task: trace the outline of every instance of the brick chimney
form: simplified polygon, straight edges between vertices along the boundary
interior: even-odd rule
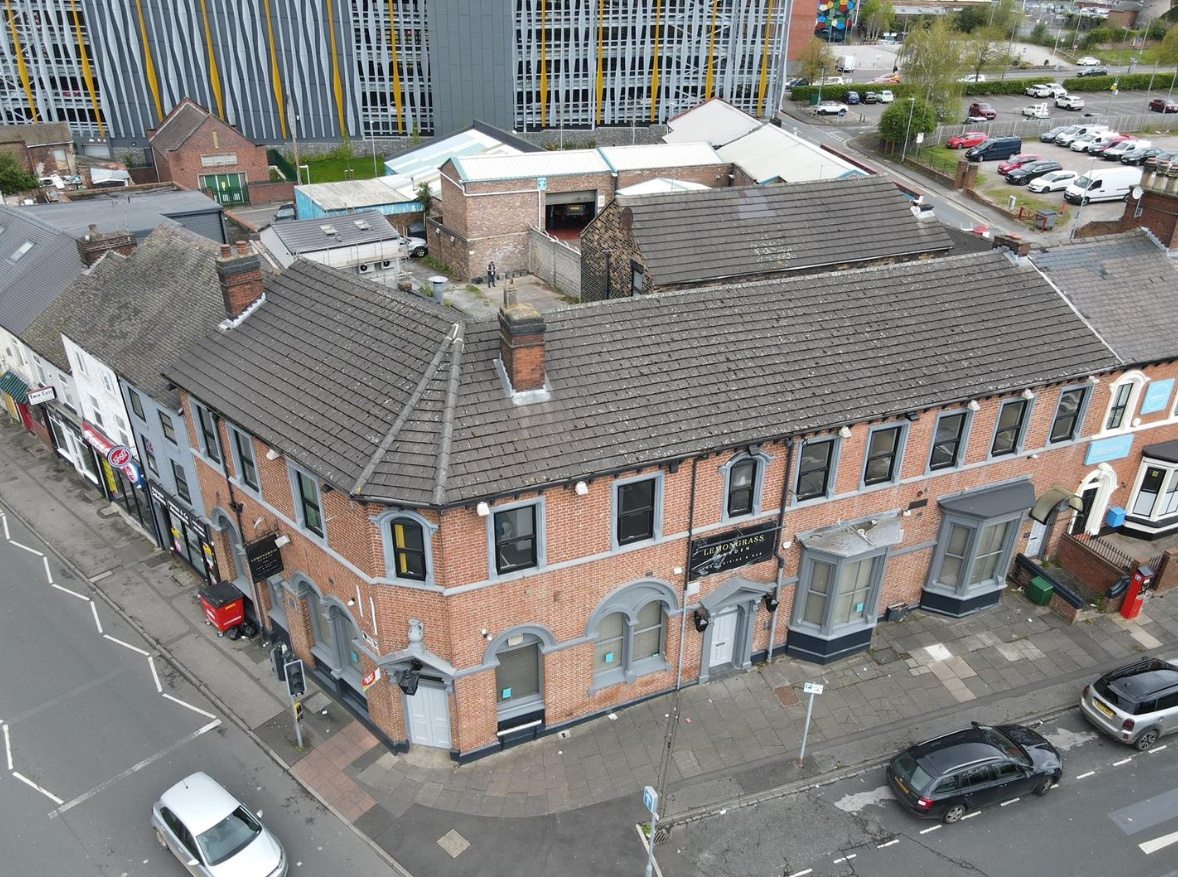
[[[545,346],[544,337],[546,326],[544,319],[535,308],[526,304],[512,303],[501,308],[499,313],[500,349],[504,370],[514,393],[543,390],[546,382],[545,367]]]
[[[258,255],[250,252],[247,242],[238,240],[235,251],[229,244],[222,244],[217,262],[217,270],[221,285],[225,309],[230,318],[237,318],[252,304],[260,298],[263,292],[261,262]]]
[[[121,231],[104,234],[100,233],[96,224],[89,224],[88,235],[76,241],[79,254],[84,264],[88,267],[94,265],[106,252],[115,251],[127,257],[136,250],[136,238],[128,231]]]
[[[1023,258],[1029,255],[1031,247],[1028,241],[1016,235],[1010,235],[996,234],[993,238],[992,247],[995,249],[1000,248],[1004,248],[1010,251],[1016,257]]]

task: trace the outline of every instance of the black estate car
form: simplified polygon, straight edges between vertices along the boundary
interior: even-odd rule
[[[1005,175],[1007,182],[1016,185],[1026,185],[1033,179],[1051,172],[1062,169],[1061,163],[1054,160],[1040,160],[1028,163],[1012,170]]]
[[[888,785],[902,806],[917,817],[939,819],[947,823],[957,823],[968,811],[1019,797],[1027,792],[1045,796],[1062,774],[1062,761],[1059,753],[1047,740],[1029,728],[1016,725],[986,726],[974,723],[972,727],[920,743],[896,755],[885,769]]]

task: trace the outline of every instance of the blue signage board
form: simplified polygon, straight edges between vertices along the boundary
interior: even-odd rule
[[[1089,465],[1123,458],[1128,456],[1132,447],[1134,437],[1130,433],[1110,438],[1091,442],[1089,446],[1084,464]]]
[[[1156,413],[1167,409],[1175,381],[1170,379],[1159,381],[1153,381],[1147,385],[1140,410],[1142,414]]]

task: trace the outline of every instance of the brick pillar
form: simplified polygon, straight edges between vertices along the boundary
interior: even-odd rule
[[[402,692],[387,671],[382,669],[382,678],[366,692],[369,715],[372,720],[391,741],[398,742],[408,741],[408,736],[402,706]],[[366,671],[371,671],[370,665],[366,658],[364,665]],[[453,712],[451,712],[451,722],[453,734]]]
[[[1160,592],[1169,590],[1178,587],[1178,549],[1168,547],[1164,552],[1164,558],[1161,564],[1161,568],[1157,573],[1156,590]]]
[[[311,619],[311,609],[309,601],[287,592],[286,599],[287,618],[292,649],[297,656],[310,666],[315,666],[316,662],[310,650],[314,642],[313,629]]]
[[[501,308],[499,315],[500,337],[500,352],[505,371],[514,391],[519,392],[543,389],[546,383],[544,334],[546,327],[544,319],[536,309],[527,304],[512,304]]]
[[[248,245],[244,240],[236,243],[236,252],[227,244],[221,245],[221,251],[217,261],[217,270],[221,285],[225,309],[230,318],[237,318],[252,304],[260,298],[263,292],[263,287],[260,256],[249,251]]]

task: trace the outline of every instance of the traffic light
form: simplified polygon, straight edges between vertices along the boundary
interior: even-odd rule
[[[285,664],[285,669],[287,690],[289,695],[292,699],[300,697],[306,692],[306,685],[304,675],[304,668],[302,660],[296,659]]]
[[[298,722],[303,720],[303,702],[295,700],[293,705],[295,721]]]
[[[269,653],[272,670],[278,681],[283,682],[286,680],[285,666],[285,646],[282,644],[276,644]]]

